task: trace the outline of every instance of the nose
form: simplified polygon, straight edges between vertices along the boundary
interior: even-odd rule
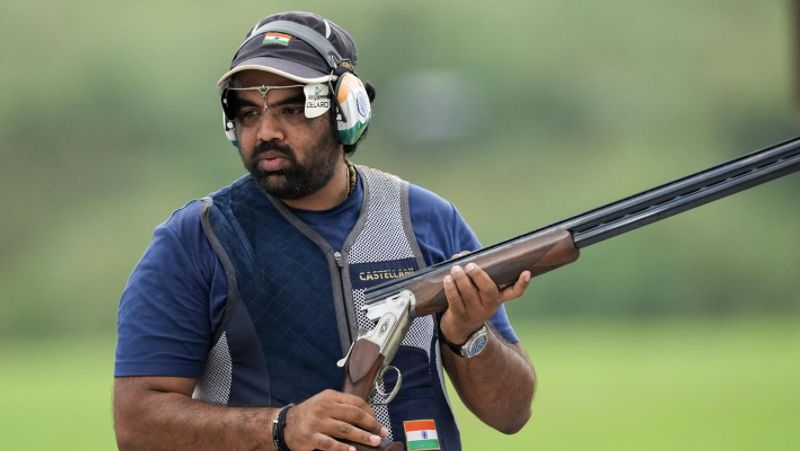
[[[283,129],[279,121],[277,121],[269,111],[265,111],[261,118],[261,122],[258,126],[258,130],[257,137],[260,141],[267,142],[274,140],[283,141],[285,137]]]

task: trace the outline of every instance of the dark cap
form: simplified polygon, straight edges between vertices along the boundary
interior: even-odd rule
[[[357,54],[355,44],[350,34],[334,23],[317,14],[306,12],[284,12],[265,17],[252,28],[233,58],[230,68],[217,82],[220,87],[233,75],[244,70],[260,70],[276,74],[301,83],[321,83],[334,79],[343,70],[354,73],[357,62]]]

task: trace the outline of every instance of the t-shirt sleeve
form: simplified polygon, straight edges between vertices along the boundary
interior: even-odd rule
[[[118,338],[116,351],[115,376],[167,376],[196,378],[202,375],[215,324],[219,322],[227,288],[219,285],[225,283],[224,274],[202,230],[200,219],[203,202],[193,201],[173,213],[167,221],[156,227],[151,242],[130,276],[120,300],[117,325]]]
[[[427,264],[431,265],[448,260],[455,254],[464,251],[474,251],[481,248],[481,243],[453,204],[433,193],[417,185],[411,184],[409,188],[409,207],[412,225],[418,244]],[[505,307],[501,305],[490,320],[491,325],[508,341],[512,343],[520,342],[510,323]]]

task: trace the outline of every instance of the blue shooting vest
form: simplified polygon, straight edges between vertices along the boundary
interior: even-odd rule
[[[326,389],[341,390],[345,373],[335,363],[344,356],[360,330],[368,330],[375,326],[361,313],[366,288],[412,273],[426,265],[411,226],[408,204],[408,184],[396,177],[361,165],[357,169],[364,184],[364,197],[359,217],[340,251],[333,250],[325,239],[294,215],[284,204],[264,193],[248,174],[206,198],[201,218],[203,230],[226,271],[229,291],[222,322],[214,334],[205,370],[195,389],[194,398],[219,405],[257,407],[276,407],[300,402]],[[392,364],[403,373],[402,387],[390,405],[374,405],[373,409],[381,423],[389,429],[392,440],[405,441],[403,422],[422,419],[435,421],[441,449],[460,450],[459,433],[445,392],[436,324],[432,315],[414,320]],[[397,380],[390,370],[383,381],[387,393]]]

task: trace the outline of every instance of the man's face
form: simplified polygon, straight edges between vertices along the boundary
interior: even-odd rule
[[[342,155],[342,147],[334,138],[329,113],[309,120],[304,115],[305,98],[302,87],[290,87],[298,83],[276,75],[259,71],[246,71],[237,75],[236,87],[281,87],[269,89],[236,91],[238,97],[237,114],[235,120],[240,154],[244,165],[264,191],[281,199],[298,199],[311,195],[327,185],[333,176],[336,165]]]

